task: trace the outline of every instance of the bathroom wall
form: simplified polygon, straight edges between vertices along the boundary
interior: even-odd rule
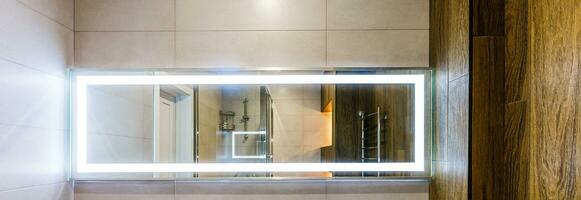
[[[200,85],[199,88],[199,128],[200,133],[199,138],[199,162],[215,162],[217,158],[217,155],[223,155],[224,152],[220,151],[221,147],[216,145],[220,143],[220,131],[218,127],[220,118],[219,113],[221,109],[222,93],[219,86],[204,85]]]
[[[75,68],[192,68],[281,68],[294,69],[334,67],[429,67],[429,0],[245,0],[75,0]],[[414,192],[407,193],[397,184],[383,182],[375,184],[370,182],[335,185],[331,183],[300,183],[295,187],[273,186],[273,188],[261,189],[270,183],[263,182],[241,183],[214,183],[210,186],[188,182],[171,182],[119,183],[104,185],[83,182],[78,185],[75,192],[77,199],[103,199],[139,197],[144,193],[150,198],[187,199],[206,198],[246,198],[250,199],[265,198],[318,198],[339,199],[343,198],[380,199],[427,199],[426,183],[410,186]],[[299,116],[306,117],[304,109],[291,123],[303,123]],[[233,193],[217,188],[235,188]],[[287,101],[291,108],[298,101]],[[303,140],[297,143],[305,146]]]
[[[219,68],[273,67],[296,68],[346,67],[428,67],[429,15],[429,0],[250,0],[244,1],[226,0],[75,0],[75,67],[92,68],[179,68],[186,67]]]
[[[88,139],[94,141],[88,144],[88,162],[95,163],[145,163],[153,161],[153,139],[154,134],[153,127],[153,116],[154,86],[91,86],[88,90]]]
[[[68,142],[65,73],[66,68],[72,65],[73,55],[73,0],[1,0],[0,5],[0,52],[0,90],[2,94],[0,100],[0,199],[20,199],[63,200],[72,198],[72,190],[66,178],[66,173]]]
[[[472,192],[472,199],[581,199],[579,165],[577,160],[581,143],[577,136],[581,117],[580,88],[581,38],[581,3],[577,1],[517,0],[509,1],[481,2],[475,5],[474,37],[473,92],[473,116],[472,179],[480,182],[473,181]]]

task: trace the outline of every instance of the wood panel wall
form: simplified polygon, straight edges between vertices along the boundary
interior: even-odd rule
[[[527,98],[529,105],[527,125],[529,129],[531,154],[529,188],[531,199],[581,199],[581,72],[581,1],[575,0],[529,0],[528,4],[529,12],[529,29],[528,60],[527,69],[530,81],[529,94]]]
[[[469,198],[477,200],[484,199],[502,199],[503,176],[506,176],[506,169],[510,167],[503,159],[503,153],[511,150],[505,148],[505,131],[504,127],[505,119],[505,47],[504,18],[504,0],[472,0],[473,15],[472,22],[472,57],[471,112],[471,147],[470,151],[471,159],[470,169],[471,173],[471,180]]]
[[[469,97],[469,0],[432,0],[430,6],[430,66],[436,69],[436,97],[435,120],[436,129],[434,135],[432,166],[433,170],[430,188],[430,200],[468,199],[468,129]]]
[[[375,106],[379,106],[382,110],[382,115],[387,116],[383,123],[382,134],[383,141],[382,144],[382,159],[385,162],[412,162],[414,159],[414,114],[414,90],[413,86],[407,85],[376,85],[374,88],[374,92]]]
[[[581,127],[581,60],[581,2],[572,0],[510,0],[504,1],[473,0],[474,11],[473,28],[472,102],[471,190],[469,198],[474,199],[581,199],[581,165],[577,160],[581,157],[577,150],[581,148],[581,138],[578,134]]]

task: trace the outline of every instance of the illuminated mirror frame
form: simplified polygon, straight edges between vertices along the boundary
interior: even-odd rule
[[[425,74],[405,74],[403,75],[134,75],[121,76],[113,75],[79,75],[75,77],[74,99],[76,100],[74,110],[75,116],[73,124],[76,130],[75,141],[76,152],[75,157],[75,167],[77,173],[122,173],[129,172],[133,173],[142,172],[320,172],[324,171],[337,172],[377,171],[420,172],[425,171],[425,117]],[[166,85],[164,84],[179,85],[187,84],[194,85],[233,85],[295,84],[414,84],[414,149],[414,162],[370,163],[118,163],[114,164],[92,163],[87,163],[87,87],[93,85]]]

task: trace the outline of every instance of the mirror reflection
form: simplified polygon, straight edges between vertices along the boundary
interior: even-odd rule
[[[414,162],[414,86],[410,84],[363,85],[359,84],[309,84],[305,85],[97,85],[88,87],[88,163],[322,163],[326,162],[349,163],[397,162]],[[375,176],[380,174],[371,172],[335,173],[266,173],[184,173],[186,177],[192,176],[203,177],[219,176],[224,177],[315,176]],[[170,177],[175,175],[167,173],[156,173],[160,177]]]

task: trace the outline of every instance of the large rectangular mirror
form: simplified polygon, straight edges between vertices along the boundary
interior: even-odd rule
[[[431,73],[424,70],[407,70],[403,71],[370,71],[364,72],[338,71],[257,73],[238,75],[211,73],[196,75],[185,73],[160,73],[141,75],[117,73],[77,73],[73,80],[74,116],[71,121],[75,125],[74,166],[76,177],[202,178],[207,177],[354,177],[397,176],[429,176],[431,121]]]

